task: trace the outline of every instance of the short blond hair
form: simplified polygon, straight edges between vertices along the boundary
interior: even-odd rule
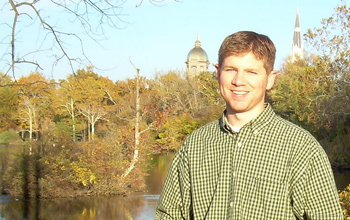
[[[226,57],[234,55],[237,56],[242,56],[250,52],[252,52],[256,59],[260,60],[264,63],[264,67],[268,74],[270,72],[274,69],[275,58],[276,54],[276,50],[275,46],[271,40],[267,36],[250,31],[241,31],[230,35],[226,37],[222,43],[218,54],[218,58],[219,66],[221,66],[223,61]]]

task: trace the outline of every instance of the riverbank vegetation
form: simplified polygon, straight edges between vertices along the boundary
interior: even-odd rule
[[[0,90],[4,103],[10,96],[12,101],[2,105],[4,114],[1,118],[3,130],[0,134],[0,140],[3,144],[21,146],[21,151],[10,155],[2,160],[1,170],[2,188],[8,193],[17,197],[25,196],[47,198],[65,196],[108,194],[121,194],[129,190],[142,190],[144,186],[143,178],[148,168],[141,165],[143,160],[147,159],[147,155],[167,151],[176,151],[189,133],[208,122],[217,119],[222,113],[224,106],[217,89],[217,83],[213,73],[204,73],[193,79],[187,79],[182,73],[173,71],[157,75],[155,79],[140,78],[140,113],[141,117],[139,129],[140,133],[139,154],[137,163],[131,174],[123,178],[123,174],[129,166],[134,155],[135,129],[136,78],[113,83],[107,78],[100,76],[90,68],[78,70],[77,76],[71,76],[59,82],[48,81],[40,73],[33,73],[13,83],[9,78]],[[346,140],[348,136],[346,130],[350,126],[346,123],[347,115],[324,119],[320,103],[314,104],[309,99],[316,99],[317,89],[324,89],[324,86],[310,88],[317,76],[314,63],[308,64],[302,60],[296,63],[286,63],[284,72],[280,74],[275,87],[269,94],[269,100],[278,114],[306,128],[318,138],[326,150],[333,165],[344,168],[349,166],[349,146]]]
[[[59,82],[49,81],[37,72],[20,78],[17,82],[13,81],[6,75],[2,75],[3,82],[0,88],[2,118],[0,140],[1,144],[21,146],[21,151],[10,155],[2,160],[1,171],[2,187],[4,191],[16,197],[27,196],[45,198],[65,196],[108,194],[122,194],[129,190],[142,190],[144,186],[143,178],[147,168],[141,165],[147,154],[177,150],[187,135],[200,126],[219,117],[223,106],[216,89],[216,82],[211,73],[204,73],[196,79],[187,79],[178,72],[172,71],[159,75],[153,80],[138,77],[114,83],[105,77],[101,77],[90,68],[77,71],[76,75],[71,75]],[[139,135],[139,143],[135,145],[137,131]],[[139,103],[141,107],[137,110],[135,103]],[[134,167],[130,165],[136,157]],[[131,167],[132,172],[126,172]],[[139,125],[136,129],[136,121]]]

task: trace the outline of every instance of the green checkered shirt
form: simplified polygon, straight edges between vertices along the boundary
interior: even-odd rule
[[[168,174],[159,202],[156,212],[156,219],[212,219],[216,220],[229,219],[247,219],[251,220],[264,219],[315,219],[330,220],[343,218],[331,168],[327,156],[322,148],[311,134],[299,127],[277,116],[267,103],[265,111],[256,118],[241,128],[239,133],[233,132],[222,118],[206,125],[193,132],[187,139],[176,155]]]

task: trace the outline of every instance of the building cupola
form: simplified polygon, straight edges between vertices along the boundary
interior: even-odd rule
[[[194,48],[190,50],[187,56],[186,65],[186,71],[187,77],[192,78],[198,75],[202,72],[204,72],[208,71],[208,68],[210,63],[208,59],[207,53],[205,51],[201,46],[201,41],[200,43],[199,35],[197,35],[197,40],[196,40]]]

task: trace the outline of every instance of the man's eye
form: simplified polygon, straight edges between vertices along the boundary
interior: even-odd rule
[[[234,69],[232,68],[229,68],[225,69],[225,71],[234,71]]]

